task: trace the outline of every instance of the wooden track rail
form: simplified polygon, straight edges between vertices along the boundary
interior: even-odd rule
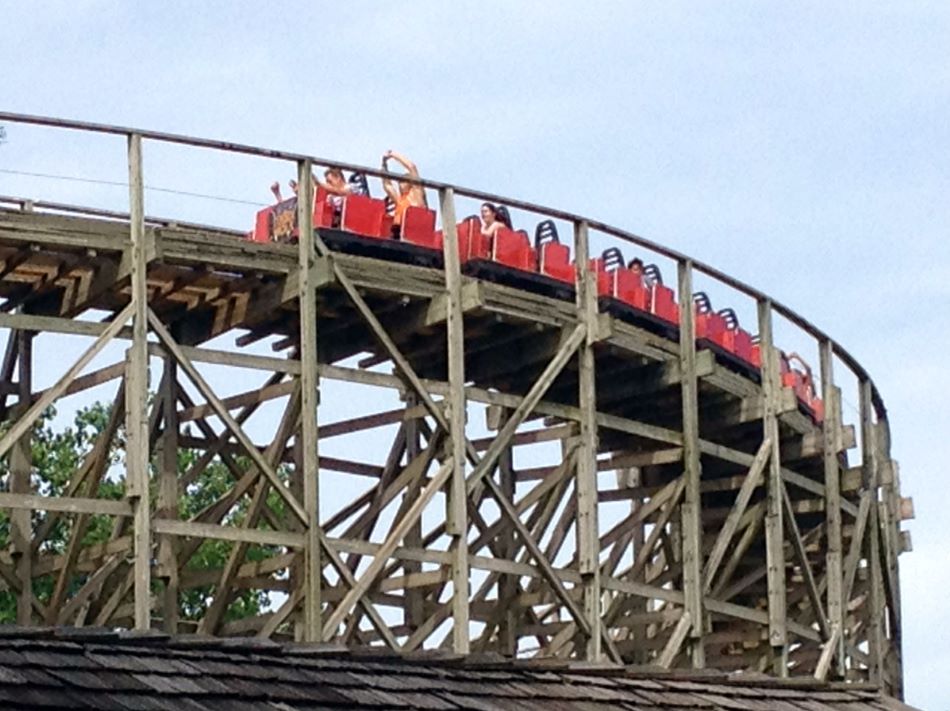
[[[0,196],[0,326],[7,335],[0,396],[0,454],[4,459],[0,509],[9,519],[9,546],[0,552],[0,584],[16,595],[19,624],[99,625],[219,635],[260,635],[409,651],[428,648],[616,663],[725,669],[874,682],[901,696],[899,555],[910,543],[900,526],[912,507],[901,495],[883,402],[865,370],[836,341],[767,295],[671,249],[581,216],[505,199],[507,205],[572,223],[578,264],[586,264],[591,233],[634,244],[677,263],[681,329],[675,341],[598,310],[593,274],[579,269],[573,302],[462,274],[454,231],[458,197],[500,201],[497,196],[426,180],[419,182],[436,193],[445,236],[444,268],[432,268],[333,251],[302,209],[300,244],[254,244],[229,230],[145,217],[142,153],[156,141],[287,160],[294,163],[307,206],[311,170],[329,163],[379,177],[387,173],[319,158],[124,128],[1,113],[0,120],[127,137],[130,195],[127,214]],[[36,490],[29,448],[36,418],[61,398],[111,386],[112,417],[58,497]],[[691,300],[695,275],[711,278],[755,301],[764,356],[761,378],[747,377],[695,342]],[[816,425],[781,381],[772,332],[778,314],[816,342],[826,416]],[[191,518],[181,516],[178,498],[214,462],[234,478],[227,492]],[[56,333],[87,341],[75,353],[61,352],[64,367],[50,386],[37,388],[33,377],[42,344],[56,343]],[[268,591],[274,604],[259,616],[233,620],[228,609],[243,590]],[[195,568],[193,559],[207,540],[229,541],[229,557],[222,568]],[[840,386],[850,379],[859,395],[859,422],[845,423]],[[195,619],[179,614],[182,595],[200,588],[209,604]],[[98,516],[113,521],[109,541],[86,546],[85,533]],[[341,391],[359,413],[327,419]],[[120,501],[98,495],[105,477],[124,483]],[[125,356],[109,366],[89,365],[119,342]],[[111,468],[108,453],[123,438],[124,465]],[[47,545],[56,526],[68,530],[64,548]],[[39,580],[51,581],[53,596],[41,600],[34,592]],[[179,471],[179,453],[193,454],[188,471]],[[237,389],[221,392],[222,369]]]

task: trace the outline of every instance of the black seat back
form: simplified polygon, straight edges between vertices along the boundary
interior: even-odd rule
[[[656,284],[663,285],[662,275],[659,268],[656,264],[650,264],[644,267],[644,274],[645,280],[648,285]]]
[[[542,244],[551,242],[556,243],[560,242],[556,226],[553,220],[548,219],[537,223],[535,234],[535,248],[540,248]]]
[[[348,182],[354,194],[370,196],[370,192],[366,175],[360,172],[355,172],[350,175]]]
[[[605,269],[607,270],[619,268],[624,266],[624,258],[618,247],[611,247],[604,250],[602,254],[602,259]]]
[[[711,302],[708,296],[705,292],[697,292],[693,294],[693,300],[697,313],[708,313],[712,311],[712,307]]]

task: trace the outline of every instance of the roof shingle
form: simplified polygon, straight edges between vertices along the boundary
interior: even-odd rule
[[[516,709],[539,711],[626,709],[644,711],[914,711],[865,685],[825,684],[798,679],[786,681],[751,675],[723,675],[706,672],[689,675],[548,661],[538,665],[495,657],[439,658],[431,653],[404,657],[375,650],[352,653],[339,647],[287,645],[257,640],[194,638],[174,638],[95,630],[27,630],[20,628],[0,628],[0,707],[5,709],[42,708],[150,709],[156,711],[205,711],[223,709],[246,711],[298,711],[333,708],[426,709],[437,711]]]

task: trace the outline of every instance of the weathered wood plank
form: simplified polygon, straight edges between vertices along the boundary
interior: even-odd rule
[[[700,460],[698,379],[696,373],[696,336],[694,315],[691,261],[678,262],[679,326],[679,357],[681,377],[682,423],[683,434],[684,498],[681,507],[683,586],[685,598],[684,613],[660,659],[661,666],[669,667],[682,641],[678,641],[680,625],[687,625],[690,639],[691,662],[694,668],[701,668],[705,665],[703,636],[705,628],[703,606],[702,543],[702,503],[700,490],[702,471]]]
[[[768,587],[769,641],[774,651],[773,672],[783,678],[788,675],[788,652],[785,562],[784,553],[781,465],[779,446],[771,447],[771,453],[766,479],[766,514],[765,519]],[[775,408],[780,385],[778,351],[774,344],[772,334],[772,307],[769,301],[761,299],[758,303],[758,313],[760,344],[762,356],[762,385],[766,406],[763,430],[763,439],[768,439],[777,444],[780,440]]]

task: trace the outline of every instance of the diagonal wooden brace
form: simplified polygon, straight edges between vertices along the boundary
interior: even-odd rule
[[[302,505],[288,490],[284,483],[234,418],[174,339],[157,316],[149,309],[148,318],[156,334],[215,411],[218,416],[246,451],[254,463],[267,478],[281,497],[305,526],[311,525],[306,512]]]

